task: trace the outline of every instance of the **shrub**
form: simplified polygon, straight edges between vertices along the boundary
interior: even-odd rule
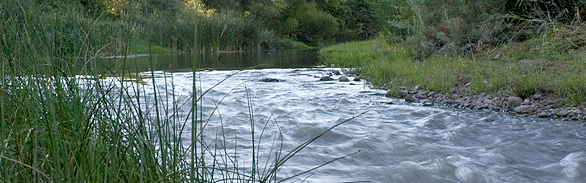
[[[465,1],[437,0],[402,0],[398,1],[378,0],[375,12],[377,19],[383,28],[391,37],[400,38],[391,40],[406,40],[407,36],[415,38],[406,44],[415,44],[416,49],[413,55],[420,60],[435,54],[440,55],[453,55],[458,54],[465,55],[479,52],[506,42],[515,41],[524,41],[542,32],[550,22],[571,23],[575,22],[580,23],[584,20],[586,9],[586,1],[580,0],[549,1],[543,0],[530,1],[526,0],[497,0],[483,1],[479,0]]]
[[[339,24],[333,16],[329,14],[318,9],[315,4],[309,3],[304,3],[301,7],[297,8],[294,18],[299,22],[297,27],[293,33],[290,34],[295,37],[296,37],[303,42],[316,44],[320,42],[325,38],[334,36],[337,33]]]

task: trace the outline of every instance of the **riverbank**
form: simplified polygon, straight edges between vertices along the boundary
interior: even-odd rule
[[[347,67],[358,68],[357,73],[374,84],[388,90],[387,97],[404,98],[408,102],[416,102],[429,105],[478,110],[489,110],[543,118],[556,118],[582,121],[586,120],[586,75],[585,50],[557,51],[546,46],[538,47],[538,43],[530,42],[508,44],[490,51],[471,56],[433,56],[423,61],[416,61],[412,58],[409,48],[392,45],[380,40],[366,41],[341,44],[323,48],[320,52],[324,64],[334,64],[340,67]]]

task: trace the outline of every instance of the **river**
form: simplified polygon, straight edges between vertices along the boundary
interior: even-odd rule
[[[194,73],[199,94],[211,88],[201,100],[201,113],[207,118],[211,115],[205,136],[210,143],[222,135],[222,146],[227,148],[234,158],[242,164],[250,164],[251,148],[251,110],[255,125],[255,140],[260,146],[258,158],[261,164],[272,161],[277,150],[285,154],[306,141],[344,120],[357,117],[335,128],[308,146],[284,165],[278,175],[279,179],[291,176],[320,165],[336,158],[351,155],[333,162],[311,172],[288,180],[288,182],[427,182],[432,183],[447,182],[562,182],[575,183],[586,182],[586,128],[577,122],[519,117],[494,112],[466,111],[423,106],[419,104],[406,103],[402,100],[384,97],[384,90],[374,89],[363,80],[346,82],[332,81],[318,81],[321,77],[341,68],[312,68],[318,58],[314,51],[294,53],[301,56],[283,55],[279,53],[254,53],[259,55],[241,58],[230,65],[221,65],[232,61],[222,62],[220,56],[212,56],[216,62],[198,67],[208,69]],[[193,61],[182,61],[183,56],[177,56],[156,69],[155,88],[151,79],[143,79],[147,95],[153,95],[157,87],[163,100],[172,94],[176,103],[189,103],[193,90],[194,72],[184,72],[191,68]],[[189,109],[178,109],[179,118],[189,118]],[[262,78],[275,78],[281,82],[261,82]],[[185,146],[189,146],[189,135],[184,135]],[[188,123],[186,131],[192,127]],[[277,60],[262,61],[269,58]],[[264,130],[262,138],[260,134]]]

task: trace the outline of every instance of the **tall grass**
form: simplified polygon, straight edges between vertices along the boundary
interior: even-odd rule
[[[260,133],[251,130],[251,141],[241,142],[251,144],[251,149],[240,149],[226,145],[229,134],[224,132],[223,123],[220,119],[222,133],[210,136],[211,116],[217,116],[221,100],[214,103],[216,107],[211,111],[204,111],[202,106],[206,95],[212,88],[202,88],[198,81],[194,62],[193,91],[191,96],[182,96],[175,93],[173,77],[153,72],[146,75],[150,78],[145,83],[127,82],[128,70],[140,67],[123,59],[123,68],[119,77],[104,78],[93,70],[101,52],[108,51],[126,54],[137,36],[126,22],[111,24],[89,19],[78,13],[75,6],[56,11],[46,11],[39,8],[34,0],[0,1],[0,79],[0,182],[230,182],[276,182],[289,178],[276,176],[281,166],[330,129],[286,153],[282,146],[264,147],[261,142],[270,135],[278,145],[279,134],[266,134],[265,128],[278,128],[278,123],[265,123]],[[251,151],[252,160],[244,160],[251,163],[243,166],[237,158],[244,151]],[[255,122],[253,111],[249,109],[251,129],[259,128]],[[261,148],[269,149],[269,155],[259,153]],[[333,128],[349,121],[350,119],[337,124]],[[190,32],[197,32],[197,27],[193,27]],[[199,37],[193,37],[195,43]]]
[[[150,39],[152,43],[168,47],[173,47],[181,50],[190,51],[196,49],[206,51],[229,51],[256,50],[260,48],[261,43],[268,40],[262,40],[260,34],[264,29],[262,25],[250,18],[245,17],[236,13],[225,13],[207,17],[198,16],[195,12],[186,12],[174,17],[153,15],[137,18],[136,22],[140,25],[142,40]]]

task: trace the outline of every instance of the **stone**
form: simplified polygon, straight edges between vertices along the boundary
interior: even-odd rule
[[[570,111],[563,109],[561,109],[557,111],[556,114],[556,115],[560,117],[564,117],[568,116],[569,112]]]
[[[335,69],[332,73],[335,75],[341,75],[340,71],[336,70]]]
[[[569,111],[574,114],[579,115],[583,114],[583,111],[579,109],[575,108],[577,109],[573,109],[572,111]]]
[[[259,81],[264,82],[280,82],[280,80],[273,78],[262,78],[264,79],[260,79]]]
[[[349,81],[348,77],[344,76],[340,76],[342,77],[339,77],[339,81],[342,82],[349,82]]]
[[[416,98],[420,99],[424,99],[428,97],[427,96],[428,92],[427,91],[419,90],[416,96]]]
[[[355,76],[357,77],[354,77],[353,81],[361,81],[361,77],[359,76]]]
[[[519,98],[521,97],[510,96],[512,97],[508,97],[507,100],[507,104],[510,106],[518,106],[522,104],[523,103],[523,99]]]
[[[390,98],[397,96],[396,95],[395,91],[391,90],[389,90],[385,93],[385,97]]]
[[[547,118],[551,116],[549,113],[545,112],[541,112],[537,114],[537,117],[540,118]]]
[[[538,100],[540,100],[543,96],[543,95],[539,93],[534,95],[533,94],[533,99]]]
[[[405,101],[408,102],[415,102],[416,100],[416,98],[412,95],[408,95],[405,97]]]
[[[324,76],[322,77],[321,77],[319,81],[333,81],[334,79],[332,77],[328,76]]]
[[[409,92],[412,94],[418,94],[416,93],[420,90],[420,86],[418,85],[414,87],[413,87],[411,91]]]
[[[518,114],[529,114],[533,112],[534,108],[533,106],[529,105],[521,105],[516,107],[512,110]]]
[[[434,106],[434,103],[429,101],[425,101],[427,102],[422,103],[422,106]]]
[[[432,91],[433,92],[429,92],[427,96],[430,97],[434,97],[438,94],[436,92]]]
[[[406,98],[404,97],[408,96],[408,92],[404,90],[400,90],[399,89],[398,94],[400,98]]]

